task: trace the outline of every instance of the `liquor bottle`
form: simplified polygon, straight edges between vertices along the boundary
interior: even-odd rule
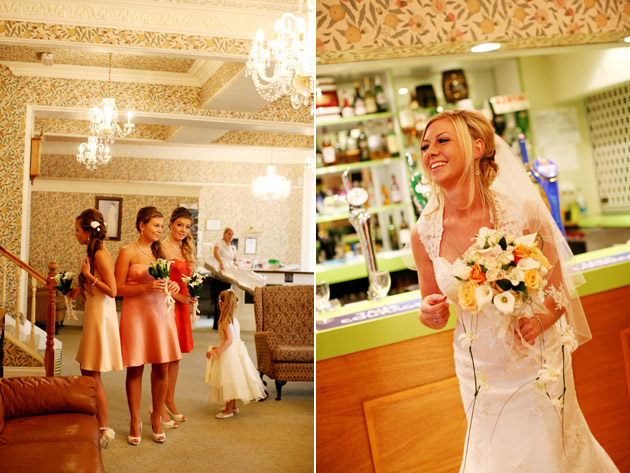
[[[353,135],[352,131],[348,131],[347,135],[346,144],[345,157],[346,155],[346,164],[352,163],[360,161],[360,151],[358,145],[357,138]]]
[[[330,139],[330,137],[325,127],[323,130],[322,155],[323,161],[325,166],[331,166],[336,164],[336,158],[335,149]]]
[[[392,181],[390,189],[390,198],[392,203],[400,203],[402,199],[400,189],[395,177],[395,175],[392,175]]]
[[[386,186],[383,184],[381,187],[382,205],[388,205],[390,204],[390,200]]]
[[[360,161],[367,161],[370,159],[369,155],[368,140],[364,130],[363,124],[361,122],[359,125],[359,130],[358,143],[360,154]]]
[[[357,116],[366,114],[366,110],[364,100],[361,94],[359,86],[359,81],[354,82],[355,96],[353,104],[354,112]]]
[[[399,150],[398,139],[394,130],[393,125],[391,118],[389,118],[387,125],[388,129],[386,137],[387,148],[390,156],[394,157],[398,157],[400,154]]]
[[[382,87],[380,81],[380,79],[377,75],[374,80],[375,86],[374,90],[375,98],[378,110],[378,112],[387,112],[387,101]]]
[[[391,245],[391,250],[396,250],[400,248],[399,243],[398,232],[393,220],[392,216],[390,214],[389,218],[388,233]]]
[[[317,146],[316,144],[316,168],[319,168],[324,166],[323,160],[323,156],[321,151],[318,144]]]
[[[369,151],[370,155],[370,159],[376,159],[380,152],[382,144],[381,141],[381,135],[377,128],[372,121],[368,121],[366,131]]]
[[[383,242],[382,241],[381,230],[379,222],[379,217],[375,215],[374,222],[373,234],[374,242],[374,250],[377,252],[381,250]]]
[[[372,91],[369,77],[364,77],[364,103],[367,114],[377,113],[378,109],[376,99]]]
[[[344,92],[343,106],[341,112],[342,117],[346,118],[349,117],[353,117],[355,114],[354,108],[349,104],[349,100],[344,90]]]
[[[403,212],[401,212],[401,221],[399,229],[399,239],[401,247],[411,242],[410,241],[410,232],[409,225],[406,220]]]

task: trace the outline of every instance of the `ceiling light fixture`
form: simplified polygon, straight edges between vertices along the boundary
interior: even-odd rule
[[[285,95],[290,95],[291,104],[293,108],[308,107],[314,112],[315,69],[315,15],[313,5],[313,0],[301,0],[297,17],[292,13],[284,13],[274,24],[275,37],[265,43],[263,30],[259,28],[247,62],[247,73],[251,76],[260,95],[267,101],[274,101]],[[306,15],[302,11],[302,3],[306,4]]]
[[[488,52],[496,50],[502,47],[500,43],[493,43],[489,42],[491,43],[483,43],[475,46],[471,48],[471,52],[477,53]]]
[[[88,143],[82,143],[79,147],[79,152],[77,155],[77,161],[85,165],[89,171],[95,170],[97,165],[107,164],[111,158],[109,147],[102,143],[97,136],[88,136]]]
[[[291,182],[284,177],[276,174],[276,166],[272,165],[267,166],[266,175],[257,177],[254,181],[252,181],[251,187],[255,197],[259,199],[269,201],[286,199],[290,193]],[[272,150],[271,159],[271,163],[273,163],[273,152]]]
[[[630,36],[628,36],[624,38],[624,42],[629,43],[630,43]]]
[[[91,135],[97,136],[104,144],[113,144],[115,135],[122,137],[127,136],[135,130],[135,124],[131,122],[132,112],[128,111],[128,119],[124,126],[123,130],[118,123],[118,112],[114,98],[102,98],[100,106],[90,109],[90,129]],[[112,52],[109,55],[109,66],[108,93],[111,97],[111,72]]]

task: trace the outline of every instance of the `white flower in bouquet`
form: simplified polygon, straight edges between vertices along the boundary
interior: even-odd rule
[[[493,302],[497,309],[506,315],[512,314],[514,310],[515,298],[513,294],[509,290],[496,295],[493,299]]]
[[[475,290],[477,306],[479,310],[482,310],[487,304],[491,303],[493,298],[494,294],[492,290],[489,286],[485,285],[480,285]]]
[[[149,266],[149,274],[156,279],[162,279],[166,280],[167,284],[164,290],[165,296],[165,300],[168,309],[167,314],[174,310],[175,302],[168,289],[168,283],[170,280],[170,269],[173,262],[164,260],[160,258],[155,261],[151,262]]]
[[[187,287],[190,297],[199,297],[201,290],[201,286],[205,278],[206,277],[197,272],[192,275],[187,277],[182,277],[182,281]],[[198,306],[198,302],[196,300],[191,306],[191,323],[196,322],[199,318],[198,314],[200,313]]]
[[[479,336],[477,336],[474,332],[470,331],[466,331],[465,333],[459,335],[458,339],[460,340],[462,348],[467,349],[473,344],[471,343],[475,340],[479,340]]]
[[[64,297],[64,300],[68,314],[68,320],[78,320],[78,319],[74,311],[74,302],[69,295],[74,277],[76,276],[76,273],[66,271],[62,271],[56,275],[52,278],[56,283],[55,289],[59,290]]]

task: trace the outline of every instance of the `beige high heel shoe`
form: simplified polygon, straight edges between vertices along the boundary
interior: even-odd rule
[[[138,436],[134,436],[128,435],[127,440],[130,445],[135,446],[139,445],[141,443],[142,427],[142,421],[140,421],[140,435]],[[130,425],[130,432],[131,430],[131,423]]]
[[[178,427],[179,425],[178,423],[171,419],[170,418],[168,422],[166,422],[160,417],[162,423],[164,427],[164,428],[173,429]],[[151,415],[153,411],[152,406],[149,406],[148,411],[149,415]]]
[[[186,416],[185,416],[181,414],[175,414],[165,405],[166,410],[171,417],[171,418],[175,420],[175,421],[182,422],[186,421]]]
[[[164,443],[166,439],[165,433],[156,433],[152,423],[151,422],[152,433],[154,442],[159,443]]]

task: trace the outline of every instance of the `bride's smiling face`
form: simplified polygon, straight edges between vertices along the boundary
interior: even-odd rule
[[[433,181],[438,185],[442,187],[447,187],[457,184],[461,176],[465,169],[465,160],[460,146],[455,128],[451,120],[447,119],[440,119],[431,123],[425,133],[421,146],[423,164]]]

